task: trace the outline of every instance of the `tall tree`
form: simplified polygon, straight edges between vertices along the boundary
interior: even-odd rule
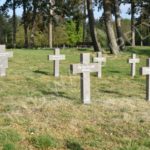
[[[34,43],[35,31],[36,19],[38,14],[39,4],[40,0],[32,0],[32,10],[31,15],[30,28],[31,32],[30,35],[30,39],[29,44],[31,48],[34,47]]]
[[[27,11],[28,7],[28,0],[24,0],[22,1],[23,9],[23,18],[24,32],[24,47],[27,48],[28,48],[29,44],[28,39],[28,26],[29,28],[28,19],[28,13],[27,15],[28,9]]]
[[[7,44],[7,42],[11,43],[12,41],[12,36],[9,35],[12,35],[12,24],[11,26],[12,19],[8,18],[9,17],[5,14],[3,14],[0,10],[0,36],[1,34],[0,39],[0,44]]]
[[[113,28],[112,19],[112,3],[114,3],[110,0],[103,0],[104,12],[104,18],[106,27],[106,31],[109,45],[111,53],[116,54],[120,53],[119,52],[119,48],[116,40],[115,33]]]
[[[54,4],[54,0],[49,0],[50,8],[49,12],[50,11],[49,25],[49,47],[52,48],[53,46],[53,33],[52,35],[53,29],[53,24],[52,20],[53,10],[52,8]]]
[[[85,36],[86,32],[86,0],[83,0],[83,42],[85,42],[85,38],[86,34]]]
[[[131,0],[131,40],[132,44],[131,42],[132,46],[135,46],[135,0]]]
[[[99,42],[98,41],[98,40],[95,27],[95,25],[94,27],[95,23],[93,11],[93,5],[92,0],[87,0],[87,7],[88,13],[89,23],[91,38],[93,43],[94,51],[102,51],[102,49]]]
[[[15,0],[13,0],[13,7],[12,5],[13,9],[13,47],[16,48],[16,7],[17,1]]]
[[[117,35],[117,40],[120,50],[124,50],[125,46],[125,44],[122,30],[121,25],[121,20],[120,11],[119,4],[120,6],[119,1],[120,0],[114,0],[114,6],[115,4],[114,10],[115,16],[115,20]]]
[[[6,0],[2,7],[1,6],[2,10],[3,11],[7,11],[8,9],[12,9],[13,13],[12,18],[12,23],[13,31],[12,34],[13,32],[12,37],[12,44],[15,49],[16,45],[16,27],[17,29],[16,20],[16,8],[20,5],[20,1],[18,0]]]

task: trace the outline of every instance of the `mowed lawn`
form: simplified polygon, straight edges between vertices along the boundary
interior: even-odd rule
[[[66,55],[66,61],[61,61],[60,70],[62,75],[58,78],[53,78],[53,63],[48,60],[48,54],[52,54],[53,52],[49,50],[14,50],[14,57],[9,60],[9,69],[7,69],[7,77],[0,78],[0,149],[5,150],[90,150],[150,150],[150,103],[145,100],[145,89],[146,77],[139,74],[139,68],[146,65],[146,60],[150,55],[150,47],[137,48],[133,49],[129,48],[129,50],[120,54],[117,56],[106,54],[107,62],[103,69],[102,79],[98,79],[95,73],[91,73],[91,85],[92,105],[83,105],[80,99],[80,75],[70,75],[70,64],[75,63],[79,63],[80,59],[80,53],[90,52],[92,56],[96,56],[94,52],[89,50],[85,51],[74,49],[70,49],[62,50],[61,53]],[[127,62],[127,60],[131,55],[134,51],[142,61],[137,66],[137,75],[134,79],[130,77],[130,66]]]

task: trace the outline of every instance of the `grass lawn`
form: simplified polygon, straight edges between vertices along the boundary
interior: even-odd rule
[[[129,48],[129,50],[116,56],[105,54],[107,58],[107,63],[103,69],[103,79],[98,79],[95,73],[91,74],[92,105],[83,105],[80,99],[80,75],[71,76],[69,69],[69,65],[72,63],[79,63],[80,53],[87,52],[74,49],[64,50],[60,52],[65,54],[67,59],[65,61],[61,61],[61,76],[57,79],[53,77],[53,63],[47,60],[47,55],[54,52],[47,50],[14,50],[14,58],[10,59],[9,64],[9,69],[7,69],[7,77],[0,78],[0,149],[5,150],[90,150],[150,150],[150,103],[145,101],[145,77],[139,75],[139,68],[146,65],[146,58],[150,57],[150,47],[137,48],[133,49]],[[127,62],[127,60],[131,55],[132,52],[137,53],[141,60],[137,67],[137,75],[133,80],[130,76],[130,66]],[[91,51],[89,51],[92,55],[96,55]]]

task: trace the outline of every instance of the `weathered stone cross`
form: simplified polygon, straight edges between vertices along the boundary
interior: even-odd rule
[[[4,54],[10,58],[11,57],[13,57],[13,52],[6,52],[6,45],[0,45],[0,55],[1,53],[3,57],[4,55]]]
[[[136,54],[132,54],[132,58],[127,61],[131,64],[131,75],[133,78],[136,74],[136,63],[139,63],[140,61],[140,59],[138,58],[136,58]]]
[[[49,55],[49,60],[53,60],[54,62],[54,69],[53,67],[54,71],[54,75],[55,77],[59,77],[59,68],[60,60],[65,60],[65,55],[60,55],[60,49],[58,48],[57,47],[54,51],[54,55]]]
[[[142,75],[146,75],[146,98],[149,102],[150,100],[150,58],[148,59],[147,60],[147,67],[145,67],[141,68],[141,73]]]
[[[6,76],[6,70],[8,67],[8,58],[13,57],[13,52],[0,52],[0,76],[3,77],[1,76]]]
[[[98,62],[100,66],[100,69],[98,73],[97,72],[98,78],[100,78],[102,77],[102,67],[103,63],[107,62],[106,61],[106,58],[104,57],[102,57],[102,53],[100,52],[98,52],[97,55],[98,56],[94,58],[94,62]]]
[[[77,74],[80,73],[81,75],[80,79],[81,81],[81,99],[82,99],[84,104],[89,104],[91,103],[90,88],[90,73],[93,72],[98,72],[100,68],[100,65],[97,63],[91,63],[90,65],[90,54],[88,53],[84,53],[86,54],[81,54],[80,59],[81,59],[81,63],[83,64],[72,64],[70,67],[71,71],[73,74]]]

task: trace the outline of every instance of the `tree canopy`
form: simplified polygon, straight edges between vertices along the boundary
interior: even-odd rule
[[[57,0],[5,0],[5,2],[0,8],[0,22],[1,20],[0,31],[1,35],[0,42],[6,44],[10,47],[41,47],[45,47],[49,46],[49,41],[51,41],[54,47],[66,45],[71,46],[75,46],[79,43],[83,43],[92,42],[95,51],[102,51],[102,47],[104,46],[109,48],[111,53],[117,54],[120,51],[125,49],[125,45],[129,45],[133,46],[138,45],[149,45],[150,43],[149,33],[150,29],[150,0],[121,0],[123,1],[115,0],[61,0],[63,1]],[[122,19],[120,13],[121,13],[120,6],[128,4],[131,6],[127,13],[131,14],[131,19],[128,20],[128,32],[125,25],[127,22],[125,19]],[[97,6],[99,10],[103,10],[103,13],[99,20],[95,20],[94,15],[94,10]],[[23,12],[22,16],[16,16],[16,8],[21,8]],[[13,15],[9,17],[8,12],[12,8]],[[99,33],[103,33],[101,37]],[[51,25],[51,31],[49,25]]]

